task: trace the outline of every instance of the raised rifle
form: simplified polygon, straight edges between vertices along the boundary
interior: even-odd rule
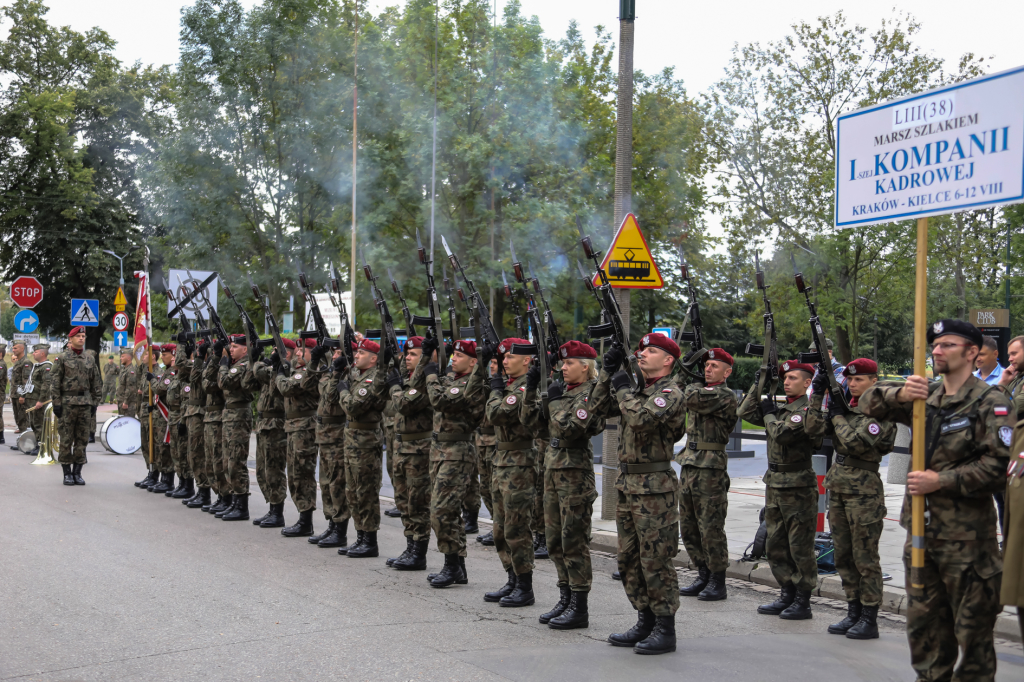
[[[541,398],[546,404],[548,395],[549,370],[548,363],[548,354],[545,330],[540,320],[540,313],[536,301],[529,290],[523,268],[514,251],[514,246],[510,239],[510,250],[512,257],[512,265],[515,278],[522,285],[523,293],[527,306],[527,313],[534,336],[534,343],[525,347],[521,344],[516,344],[515,347],[520,347],[521,352],[532,354],[537,358],[540,372],[540,382],[539,386]]]
[[[464,327],[456,325],[458,320],[451,288],[445,266],[443,266],[443,280],[444,286],[449,302],[449,323],[454,335],[454,331],[458,329],[458,338],[464,339],[469,338],[477,340],[481,338],[480,328],[477,319],[477,314],[471,301],[467,299],[462,287],[458,286],[456,280],[456,292],[459,299],[467,308],[469,326]]]
[[[696,289],[688,272],[688,267],[685,260],[681,243],[678,250],[682,279],[687,286],[690,303],[676,339],[677,343],[684,341],[688,342],[692,351],[702,354],[696,364],[697,371],[693,372],[683,366],[683,370],[693,378],[699,380],[704,378],[704,372],[706,361],[706,353],[700,353],[705,350],[699,306]],[[685,331],[688,322],[692,328],[690,332]]]
[[[390,268],[385,268],[393,290],[398,296],[404,318],[405,318],[407,325],[408,336],[416,336],[414,317],[410,310],[403,294],[397,282],[394,278]]]
[[[165,293],[170,302],[174,305],[173,310],[178,311],[178,316],[184,338],[186,344],[191,344],[197,335],[192,330],[183,307],[177,303],[172,287],[170,287],[166,279],[163,280]],[[169,319],[173,316],[169,315]]]
[[[475,322],[480,327],[480,332],[477,336],[478,342],[485,346],[486,352],[493,354],[497,349],[501,342],[491,320],[489,312],[481,294],[467,275],[457,256],[452,252],[443,235],[440,239],[456,275],[460,275],[465,283]]]
[[[551,353],[557,354],[563,343],[555,322],[551,307],[544,294],[544,290],[539,283],[539,281],[532,269],[532,264],[528,264],[532,286],[540,298],[544,308],[544,316],[546,331],[547,350]]]
[[[331,337],[316,300],[304,272],[299,269],[298,280],[313,319],[314,330],[299,332],[300,339],[313,338],[317,339],[317,345],[326,348],[339,348],[342,342]]]
[[[196,293],[194,289],[190,292],[186,283],[179,284],[179,293],[181,294],[179,298],[179,308],[187,304],[192,310],[195,316],[198,329],[196,336],[209,340],[215,334],[209,328],[205,319],[201,312],[199,306],[194,299],[190,299],[186,300],[187,295]]]
[[[745,352],[751,355],[760,355],[762,359],[755,399],[759,401],[762,394],[774,399],[779,378],[779,366],[777,348],[777,338],[773,314],[767,292],[769,286],[765,282],[764,274],[759,263],[758,253],[755,251],[756,281],[756,286],[762,293],[765,311],[763,316],[764,324],[764,344],[760,345],[748,343]]]
[[[828,378],[829,387],[828,392],[830,401],[835,401],[839,404],[849,407],[844,390],[837,380],[830,364],[826,338],[824,334],[820,319],[816,311],[816,307],[810,296],[812,287],[806,285],[802,273],[797,270],[795,259],[791,251],[791,261],[793,265],[795,283],[799,292],[804,294],[806,302],[810,315],[809,322],[816,351],[812,353],[799,353],[799,359],[801,363],[818,364],[818,371]]]
[[[508,283],[504,268],[502,271],[503,287],[506,298],[511,304],[514,315],[514,324],[517,334],[521,339],[527,336],[526,328],[514,291]]]
[[[331,262],[330,269],[330,285],[332,292],[338,297],[335,301],[333,294],[331,298],[332,302],[339,311],[341,320],[344,325],[342,336],[343,345],[342,350],[348,361],[349,366],[354,365],[354,355],[353,346],[357,345],[355,334],[342,297],[340,287],[340,275]]]
[[[432,271],[433,261],[422,242],[417,228],[416,235],[418,260],[425,268],[427,280],[428,308],[429,315],[425,317],[412,315],[409,324],[411,329],[413,324],[426,325],[428,338],[434,338],[438,340],[438,365],[442,368],[447,367],[448,360],[444,340],[444,335],[435,280]]]
[[[379,331],[381,342],[391,355],[390,366],[397,370],[401,376],[400,357],[401,351],[397,339],[397,334],[393,324],[393,319],[385,299],[377,284],[377,278],[373,274],[364,254],[362,254],[364,274],[370,283],[373,299],[380,315],[382,325]],[[377,330],[369,330],[365,332],[367,337],[374,337]]]
[[[597,270],[596,275],[602,283],[598,286],[591,285],[602,308],[604,323],[596,326],[589,326],[587,332],[591,339],[599,339],[612,336],[612,345],[622,350],[626,357],[627,366],[626,371],[632,392],[637,394],[646,384],[635,354],[629,351],[629,342],[620,310],[610,283],[605,272],[601,267],[601,253],[594,249],[590,236],[584,234],[581,221],[577,215],[576,224],[580,237],[580,243],[587,258],[593,261]]]
[[[186,267],[186,272],[193,283],[196,291],[203,305],[209,312],[213,334],[226,346],[230,344],[230,336],[225,329],[217,312],[211,304],[205,290],[205,286],[201,284],[196,285],[197,280],[193,277],[190,271]],[[208,277],[207,282],[210,281]]]
[[[222,278],[222,287],[227,297],[236,305],[241,319],[245,328],[248,342],[248,354],[250,362],[255,363],[257,359],[261,356],[265,347],[272,345],[272,340],[261,340],[256,328],[251,319],[240,303],[233,295],[229,287]]]
[[[253,281],[250,275],[247,274],[250,290],[264,312],[266,321],[272,335],[274,347],[278,354],[279,358],[282,363],[287,361],[287,352],[282,340],[277,322],[266,301],[258,287]]]

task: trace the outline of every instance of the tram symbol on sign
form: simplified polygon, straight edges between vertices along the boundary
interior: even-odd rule
[[[635,261],[636,254],[632,248],[626,248],[623,254],[624,260],[610,260],[608,266],[609,278],[622,280],[629,279],[639,280],[644,279],[650,276],[650,269],[651,265],[649,261]]]
[[[652,252],[641,230],[636,216],[630,213],[625,216],[610,245],[601,264],[601,268],[613,288],[657,289],[664,286],[664,281],[661,276]],[[600,286],[601,278],[595,274],[593,286]]]

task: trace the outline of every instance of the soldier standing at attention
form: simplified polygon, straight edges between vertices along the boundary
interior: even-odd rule
[[[15,433],[22,432],[31,427],[30,415],[25,413],[26,406],[22,389],[30,376],[33,364],[31,359],[26,358],[26,344],[22,342],[15,342],[12,347],[11,392],[11,403],[16,425]],[[10,448],[17,450],[15,445]]]
[[[170,413],[167,403],[167,392],[174,374],[174,355],[161,346],[153,344],[152,352],[159,353],[164,368],[154,367],[155,372],[147,372],[146,377],[153,391],[154,401],[152,409],[147,406],[153,417],[152,427],[153,431],[154,457],[157,468],[161,475],[161,481],[147,489],[154,493],[165,493],[173,491],[175,474],[171,454],[169,417]]]
[[[380,353],[380,345],[366,338],[360,340],[354,355],[355,370],[350,381],[343,371],[338,378],[339,403],[348,417],[345,433],[345,472],[347,500],[357,534],[356,543],[347,548],[346,555],[355,558],[378,557],[377,533],[380,525],[380,508],[379,497],[382,481],[383,435],[380,427],[381,415],[388,398],[386,378],[381,368],[387,366],[391,359]]]
[[[281,529],[282,536],[290,537],[308,537],[313,535],[312,515],[316,508],[316,478],[317,456],[315,421],[319,396],[315,381],[305,381],[310,350],[317,344],[313,338],[298,342],[292,363],[282,362],[274,363],[278,375],[274,381],[284,399],[285,413],[285,430],[287,438],[287,481],[292,500],[300,514],[297,524]]]
[[[403,524],[407,543],[405,551],[398,557],[387,561],[387,565],[400,570],[425,570],[427,566],[426,555],[431,530],[431,462],[430,457],[434,414],[428,394],[423,370],[415,371],[424,353],[424,337],[412,336],[405,343],[404,362],[407,385],[403,386],[397,370],[391,370],[387,379],[391,398],[390,403],[396,411],[394,451],[389,458],[396,505]],[[432,355],[422,362],[426,364],[436,360],[436,356]]]
[[[0,343],[0,444],[5,444],[4,433],[3,409],[2,411],[3,404],[6,399],[8,384],[8,369],[4,360],[6,353],[7,345]],[[12,400],[12,408],[13,406],[13,398]]]
[[[396,435],[396,428],[397,412],[395,404],[389,397],[388,401],[382,413],[381,425],[384,436],[384,442],[385,460],[384,464],[393,488],[395,484],[394,479],[394,459],[400,448]],[[400,518],[402,513],[397,505],[397,492],[395,492],[395,505],[383,511],[384,515],[394,518]]]
[[[53,365],[48,359],[49,344],[45,343],[33,345],[32,354],[34,362],[26,387],[31,386],[31,390],[26,390],[23,397],[25,409],[33,409],[26,414],[30,417],[31,429],[35,432],[37,439],[41,437],[44,421],[45,403],[50,397],[50,373]],[[31,454],[36,454],[38,447]]]
[[[615,646],[632,647],[637,654],[662,654],[676,650],[675,615],[679,605],[678,579],[671,560],[678,554],[679,483],[671,467],[674,443],[682,437],[685,417],[682,394],[670,376],[680,353],[678,345],[666,336],[650,332],[642,338],[638,348],[639,364],[646,384],[633,393],[626,371],[618,371],[626,357],[626,350],[615,345],[605,353],[604,364],[592,397],[592,410],[607,418],[620,417],[620,459],[617,494],[618,567],[627,596],[638,613],[637,623],[627,632],[609,635],[608,641]]]
[[[215,514],[225,512],[232,504],[226,469],[222,454],[222,416],[224,404],[224,396],[218,382],[219,361],[226,346],[220,339],[213,343],[211,354],[207,354],[208,346],[200,346],[200,352],[203,362],[202,385],[206,398],[204,421],[204,441],[208,469],[211,473],[213,491],[218,494],[218,499],[208,507],[204,505],[201,510]]]
[[[494,429],[484,413],[476,438],[478,465],[478,471],[480,482],[481,500],[493,520],[493,511],[492,470],[496,439]],[[486,546],[494,546],[493,531],[489,531],[485,534],[477,536],[476,541]],[[500,370],[496,359],[492,359],[489,364],[489,376],[498,375]]]
[[[794,620],[811,618],[810,597],[817,584],[817,565],[814,550],[818,498],[817,479],[812,467],[812,455],[820,446],[824,433],[824,421],[821,417],[822,393],[815,393],[809,400],[806,394],[816,370],[812,365],[791,360],[781,364],[786,404],[780,408],[772,395],[762,399],[756,394],[757,380],[751,387],[738,410],[742,418],[753,424],[764,426],[768,437],[768,469],[763,479],[766,484],[765,517],[767,528],[766,552],[771,570],[781,589],[780,597],[773,602],[758,607],[758,613]]]
[[[542,399],[532,376],[528,376],[526,400],[535,402],[548,421],[551,438],[546,450],[543,487],[545,532],[548,553],[556,568],[560,599],[553,609],[539,617],[539,621],[554,629],[585,628],[589,626],[588,596],[592,583],[592,570],[590,554],[591,520],[594,502],[597,498],[591,438],[604,430],[605,420],[593,412],[589,399],[596,382],[596,349],[577,341],[569,341],[561,346],[558,353],[565,383],[555,382],[548,387],[547,405]]]
[[[85,485],[81,473],[83,465],[87,463],[86,448],[90,431],[95,430],[95,421],[91,408],[101,400],[102,385],[99,368],[89,355],[83,352],[86,338],[85,327],[77,326],[69,331],[69,348],[54,360],[50,388],[54,415],[57,416],[60,439],[59,461],[64,473],[63,485]]]
[[[882,574],[879,555],[879,543],[886,511],[883,485],[878,472],[882,458],[893,450],[897,430],[894,422],[882,422],[864,415],[858,405],[860,397],[878,381],[876,363],[869,359],[856,359],[845,367],[844,374],[851,397],[849,409],[839,401],[830,401],[826,434],[834,444],[836,457],[825,478],[825,488],[830,492],[829,521],[835,549],[834,559],[848,601],[848,614],[843,620],[827,627],[830,634],[843,634],[852,639],[878,639],[877,612],[882,599]],[[813,389],[815,394],[827,394],[829,382],[818,372]]]
[[[904,385],[882,383],[867,391],[859,402],[865,415],[911,425],[914,400],[926,400],[926,469],[908,473],[906,494],[901,514],[901,525],[909,531],[904,551],[908,598],[907,631],[911,652],[911,663],[920,680],[946,680],[951,679],[994,680],[996,668],[993,632],[1000,605],[1001,556],[997,542],[997,517],[991,494],[1005,488],[1012,432],[1012,407],[1004,392],[971,375],[983,340],[979,329],[961,320],[945,319],[932,324],[927,333],[936,372],[944,378],[930,385],[925,377],[910,376]],[[926,496],[925,557],[922,573],[923,591],[911,586],[911,495]]]
[[[114,400],[120,415],[137,418],[139,405],[138,384],[138,372],[133,360],[131,348],[122,348],[119,357],[120,362],[115,387]]]
[[[736,423],[737,401],[734,392],[725,384],[735,365],[733,357],[722,348],[711,348],[707,353],[703,377],[687,385],[683,392],[683,404],[688,412],[687,445],[675,458],[681,467],[680,524],[682,538],[689,556],[698,568],[698,576],[690,585],[680,589],[680,596],[697,596],[700,601],[716,601],[728,598],[725,577],[729,562],[727,539],[725,529],[730,481],[727,471],[728,458],[725,451],[729,436]],[[696,357],[692,350],[683,361],[685,366]]]
[[[114,355],[109,355],[108,362],[104,365],[103,372],[103,403],[112,402],[114,398],[118,373],[118,366],[114,361]]]
[[[194,348],[189,366],[188,383],[183,388],[186,403],[184,417],[188,432],[188,452],[189,464],[194,476],[196,488],[195,496],[182,502],[189,508],[200,508],[211,505],[210,495],[212,472],[207,465],[205,450],[204,415],[205,394],[202,385],[203,362],[200,356],[200,348],[206,348],[207,341],[201,338]],[[184,380],[184,368],[182,372]]]
[[[257,484],[270,507],[266,515],[253,519],[253,524],[265,528],[285,527],[283,508],[287,493],[287,435],[284,428],[285,408],[284,398],[276,384],[275,350],[270,359],[260,356],[249,367],[246,381],[243,385],[250,390],[258,391],[256,433],[257,442],[256,457]],[[295,354],[296,344],[292,339],[281,339],[286,353],[285,361],[291,363]]]
[[[220,359],[218,373],[218,384],[222,391],[225,400],[222,415],[222,444],[232,505],[220,517],[226,521],[249,520],[248,501],[250,485],[248,464],[249,442],[252,431],[252,392],[243,385],[248,372],[247,339],[245,333],[230,336],[230,344]]]
[[[167,388],[167,406],[169,410],[170,446],[171,459],[178,479],[178,487],[164,494],[174,499],[189,499],[195,494],[193,475],[188,458],[188,430],[182,413],[188,394],[182,389],[189,383],[192,363],[189,357],[184,342],[180,347],[176,344],[170,343],[163,346],[165,356],[169,349],[173,356],[173,372],[170,383]]]
[[[513,354],[515,346],[529,346],[529,340],[508,337],[496,348],[508,380],[499,374],[490,377],[490,393],[486,405],[486,415],[496,431],[496,442],[492,473],[493,530],[495,547],[508,576],[508,582],[496,591],[486,593],[483,600],[509,607],[522,607],[534,604],[535,600],[532,584],[534,561],[534,547],[531,527],[537,484],[535,462],[538,455],[534,438],[540,417],[539,408],[535,408],[524,417],[521,402],[525,397],[527,376],[532,356]],[[488,364],[491,357],[482,357]]]

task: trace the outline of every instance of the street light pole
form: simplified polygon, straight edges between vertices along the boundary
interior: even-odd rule
[[[135,249],[133,248],[128,250],[123,256],[119,256],[114,252],[110,250],[103,250],[103,252],[112,256],[119,260],[120,268],[120,272],[119,285],[123,288],[125,281],[123,275],[123,260]]]

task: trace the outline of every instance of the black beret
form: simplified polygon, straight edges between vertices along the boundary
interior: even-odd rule
[[[972,324],[958,319],[944,319],[936,322],[929,326],[927,333],[927,343],[932,344],[936,338],[947,335],[952,335],[959,336],[966,339],[974,345],[980,348],[983,343],[983,335],[981,331]]]

